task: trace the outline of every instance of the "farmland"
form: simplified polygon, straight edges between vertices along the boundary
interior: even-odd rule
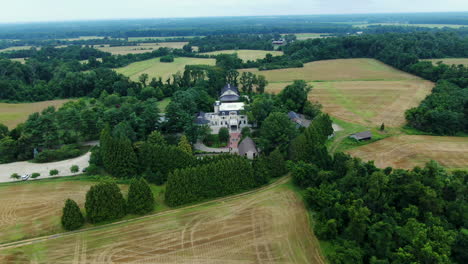
[[[3,52],[13,51],[22,50],[28,50],[32,48],[32,46],[14,46],[16,47],[11,47],[3,49],[0,49],[0,53]]]
[[[72,180],[57,179],[49,180],[3,184],[0,185],[0,193],[2,194],[0,198],[0,243],[44,235],[54,233],[63,232],[60,222],[63,207],[65,200],[69,198],[75,200],[80,206],[84,206],[86,191],[97,182],[78,180]],[[125,193],[128,187],[125,185],[120,186]]]
[[[468,58],[445,58],[441,59],[427,59],[423,61],[430,61],[434,64],[435,64],[440,61],[442,61],[442,63],[449,65],[458,65],[462,64],[463,65],[468,66]]]
[[[168,39],[181,38],[189,39],[197,37],[204,37],[202,36],[173,36],[169,37],[129,37],[128,40],[131,41],[142,41],[151,40],[160,41],[164,41]]]
[[[188,57],[177,57],[172,63],[168,63],[160,62],[160,58],[156,58],[148,60],[133,63],[127,66],[120,68],[116,69],[116,71],[125,75],[129,77],[133,80],[137,81],[139,76],[144,73],[148,74],[150,78],[155,77],[162,77],[164,80],[170,77],[174,74],[178,72],[183,72],[186,65],[202,64],[209,65],[215,65],[215,59],[186,58]]]
[[[99,263],[108,262],[187,263],[268,263],[276,262],[287,263],[325,263],[319,249],[318,243],[310,230],[308,217],[303,203],[289,187],[281,184],[284,180],[279,183],[252,193],[169,211],[129,222],[124,222],[73,234],[59,235],[46,239],[0,248],[0,262],[5,263],[31,262],[38,263]]]
[[[241,72],[248,71],[258,74],[264,75],[270,83],[274,83],[281,82],[281,83],[290,82],[294,80],[317,81],[369,81],[410,80],[419,79],[418,77],[402,72],[374,59],[339,59],[335,60],[326,60],[313,62],[304,64],[304,68],[293,68],[264,71],[260,71],[256,69],[252,69],[240,70]]]
[[[58,108],[69,100],[54,100],[50,101],[46,101],[33,103],[24,103],[16,104],[4,103],[0,103],[0,122],[7,126],[11,129],[15,127],[18,124],[26,121],[29,115],[36,112],[39,112],[48,107],[51,106]]]
[[[377,126],[383,122],[390,127],[402,126],[405,122],[404,111],[419,104],[431,90],[433,86],[432,82],[425,81],[415,76],[399,71],[380,62],[370,59],[347,59],[345,60],[335,60],[319,61],[305,64],[304,68],[300,68],[265,71],[254,71],[255,73],[264,75],[271,82],[267,88],[267,92],[278,93],[294,80],[303,79],[309,82],[314,87],[308,98],[312,101],[317,101],[323,105],[323,110],[332,116],[345,121],[364,125]]]
[[[467,155],[468,151],[468,138],[464,137],[421,136],[417,135],[401,135],[391,137],[357,148],[348,151],[349,154],[362,158],[364,160],[374,160],[377,167],[383,168],[389,166],[396,168],[410,169],[416,166],[422,166],[427,162],[431,160],[435,160],[443,166],[452,169],[468,169],[468,163]]]
[[[111,47],[108,45],[103,45],[103,47],[100,45],[94,45],[94,48],[98,49],[105,52],[108,52],[114,55],[137,54],[149,52],[156,50],[162,47],[172,48],[176,49],[180,49],[189,42],[163,42],[161,43],[141,43],[137,46],[117,46]]]
[[[298,40],[302,40],[318,38],[328,37],[331,34],[327,33],[297,33],[295,34]]]
[[[258,59],[262,59],[265,58],[266,54],[271,54],[274,56],[278,56],[283,55],[283,52],[279,51],[274,51],[254,50],[225,50],[221,51],[216,51],[212,52],[202,53],[200,54],[207,55],[230,54],[232,54],[236,53],[241,60],[246,61],[250,60],[254,61]]]

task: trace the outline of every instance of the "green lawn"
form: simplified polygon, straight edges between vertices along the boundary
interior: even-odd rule
[[[169,78],[174,74],[178,72],[183,72],[186,65],[215,65],[215,59],[190,58],[184,57],[176,57],[173,63],[168,63],[160,62],[160,58],[156,58],[148,60],[133,63],[127,66],[121,68],[117,68],[116,71],[129,77],[134,81],[138,81],[139,76],[144,73],[148,74],[150,79],[154,77],[157,78],[162,77],[164,81]]]
[[[166,98],[158,102],[158,106],[159,110],[161,113],[165,113],[167,107],[171,101],[171,98]]]

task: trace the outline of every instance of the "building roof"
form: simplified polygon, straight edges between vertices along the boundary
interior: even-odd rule
[[[195,122],[196,124],[201,125],[209,124],[211,122],[205,118],[205,113],[203,112],[199,112],[196,117]]]
[[[292,111],[291,111],[289,113],[288,111],[288,116],[291,120],[292,119],[300,118],[298,114],[296,112]]]
[[[219,100],[223,102],[234,102],[239,101],[240,97],[239,95],[223,95],[219,97]]]
[[[233,85],[229,84],[226,84],[221,91],[221,95],[222,95],[227,92],[230,91],[234,92],[235,94],[239,94],[239,91],[237,87]]]
[[[239,145],[238,147],[239,153],[239,155],[244,156],[246,153],[251,152],[257,152],[256,144],[255,143],[250,137],[245,137]]]
[[[238,102],[234,103],[222,103],[219,108],[219,111],[237,111],[244,110],[244,103],[242,102]]]
[[[366,131],[357,133],[351,135],[350,137],[355,139],[358,140],[367,139],[372,138],[372,133],[369,131]]]

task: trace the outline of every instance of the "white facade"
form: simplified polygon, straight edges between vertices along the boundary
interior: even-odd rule
[[[231,132],[240,131],[244,127],[250,127],[247,116],[240,114],[243,109],[244,111],[244,103],[239,102],[233,103],[221,103],[217,101],[214,106],[214,112],[210,113],[204,113],[204,119],[210,122],[206,125],[209,125],[213,133],[217,133],[221,127],[227,127]]]

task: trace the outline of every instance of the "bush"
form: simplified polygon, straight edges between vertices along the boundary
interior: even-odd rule
[[[79,228],[84,224],[84,218],[81,212],[79,207],[76,202],[70,199],[67,199],[64,206],[61,220],[62,226],[63,226],[65,230],[69,230],[69,231],[78,229]]]
[[[219,129],[218,135],[220,142],[228,142],[229,138],[229,132],[228,128],[224,127],[223,127]]]
[[[144,214],[152,211],[154,207],[154,197],[150,187],[146,180],[142,178],[138,179],[133,178],[131,182],[129,189],[127,203],[128,212],[135,214]]]
[[[55,150],[45,150],[36,155],[35,159],[34,157],[34,162],[40,163],[44,163],[56,161],[64,160],[80,156],[82,152],[77,144],[72,144],[74,145],[67,145],[63,146],[59,149]]]
[[[52,169],[54,170],[50,170],[49,174],[50,176],[54,176],[59,174],[59,171],[56,169]]]
[[[41,176],[40,173],[32,173],[31,178],[37,178]]]
[[[14,173],[9,177],[12,179],[20,179],[20,175],[18,173]]]
[[[160,62],[173,62],[174,60],[174,56],[172,55],[168,55],[164,56],[160,58]]]
[[[86,174],[89,175],[95,175],[99,174],[100,170],[101,169],[97,166],[93,164],[90,164],[86,169]]]
[[[121,192],[119,188],[115,182],[105,181],[91,187],[86,196],[85,208],[87,217],[90,223],[96,223],[109,220],[119,219],[124,216],[126,212],[126,206],[125,201]]]
[[[71,166],[70,170],[72,173],[76,173],[79,172],[79,166],[75,165]]]

